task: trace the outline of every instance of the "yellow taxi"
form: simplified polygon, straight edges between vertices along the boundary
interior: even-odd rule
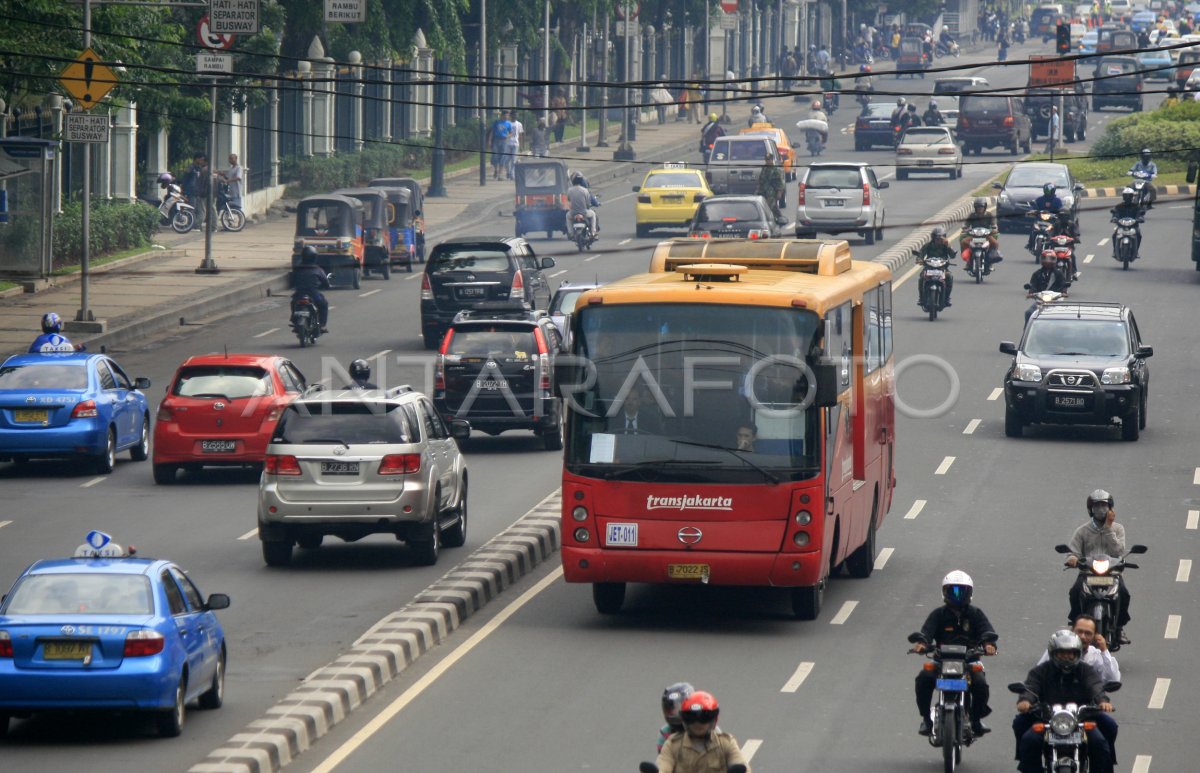
[[[788,137],[784,130],[769,123],[755,123],[749,127],[741,129],[738,133],[742,135],[760,135],[770,137],[775,143],[780,153],[784,173],[785,181],[792,181],[796,179],[795,164],[795,154]]]
[[[669,163],[649,171],[640,186],[634,186],[633,191],[639,194],[636,199],[635,210],[636,233],[638,237],[647,237],[653,228],[688,228],[700,202],[713,194],[701,170],[687,167],[684,163]]]

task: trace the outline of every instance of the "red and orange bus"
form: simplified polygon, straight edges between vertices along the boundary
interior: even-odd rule
[[[623,604],[627,583],[702,583],[790,588],[793,613],[802,620],[818,617],[827,580],[844,565],[851,576],[867,577],[874,568],[876,532],[892,501],[895,420],[890,271],[878,263],[853,260],[845,241],[787,240],[675,240],[657,245],[649,272],[599,287],[581,295],[572,319],[572,357],[555,374],[567,406],[563,486],[562,562],[567,582],[592,583],[595,606],[603,613],[616,613]]]

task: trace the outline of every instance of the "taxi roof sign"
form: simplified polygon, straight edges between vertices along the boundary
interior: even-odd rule
[[[76,549],[73,557],[92,558],[109,558],[124,557],[128,555],[123,547],[113,541],[111,536],[101,531],[93,530],[86,535],[85,542]]]
[[[676,161],[674,162],[666,162],[662,164],[661,169],[683,169],[687,168],[687,163],[680,161]]]
[[[60,73],[59,82],[81,109],[88,110],[94,108],[118,83],[116,73],[100,61],[100,58],[90,47],[80,54],[77,59],[66,66]]]

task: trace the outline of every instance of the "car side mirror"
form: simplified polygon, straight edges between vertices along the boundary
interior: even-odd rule
[[[1129,553],[1134,554],[1142,554],[1146,553],[1148,549],[1146,545],[1142,544],[1135,544],[1130,548]]]
[[[782,226],[787,225],[789,221],[786,216],[780,215],[775,217],[774,222],[778,225]]]
[[[1071,552],[1069,547],[1065,544],[1058,544],[1054,546],[1054,550],[1058,553],[1062,554],[1066,554]]]
[[[882,181],[877,184],[877,189],[885,189],[890,187],[890,183],[886,181]]]
[[[1076,192],[1085,190],[1085,186],[1083,184],[1076,182],[1072,188]]]
[[[839,365],[832,363],[819,363],[811,367],[815,380],[816,392],[813,404],[817,407],[832,407],[838,405],[838,373]]]
[[[543,269],[547,269],[555,267],[555,262],[553,258],[549,257],[543,257],[540,262],[540,267]]]
[[[920,633],[914,632],[907,637],[907,641],[910,643],[916,643],[922,640]]]
[[[214,593],[209,596],[205,604],[205,609],[212,611],[225,609],[230,606],[231,601],[228,595],[221,593]]]
[[[1136,356],[1140,358],[1148,358],[1153,356],[1154,352],[1152,346],[1146,345],[1139,345],[1136,352]]]
[[[1004,341],[999,344],[999,352],[1008,355],[1016,356],[1017,352],[1017,348],[1014,342]]]
[[[994,189],[1001,190],[1003,189],[1003,185],[999,182],[993,182],[990,186]]]
[[[138,377],[134,379],[134,388],[140,390],[145,390],[151,388],[151,380],[146,377]]]
[[[640,186],[632,186],[632,192],[636,192],[635,193],[640,191]]]

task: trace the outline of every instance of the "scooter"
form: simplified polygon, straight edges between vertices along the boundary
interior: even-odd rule
[[[1030,250],[1034,258],[1034,262],[1040,262],[1041,255],[1048,247],[1050,238],[1056,231],[1056,217],[1054,213],[1047,211],[1039,212],[1032,212],[1028,215],[1035,218],[1032,228],[1033,232],[1032,246]]]
[[[947,259],[938,257],[927,257],[924,262],[920,277],[923,289],[921,308],[927,312],[930,321],[935,321],[939,313],[945,308],[946,288],[946,278],[949,268]]]
[[[960,49],[957,42],[952,40],[948,45],[944,43],[939,39],[935,45],[935,56],[939,58],[948,56],[952,56],[956,58],[960,57]]]
[[[166,195],[161,202],[158,210],[161,222],[170,225],[172,229],[178,233],[187,233],[194,227],[196,216],[195,208],[184,200],[180,186],[174,182],[166,187]]]
[[[1130,176],[1134,178],[1130,186],[1133,190],[1135,194],[1135,200],[1139,207],[1146,209],[1152,207],[1156,199],[1156,189],[1152,182],[1152,177],[1150,173],[1145,171],[1131,171]]]
[[[1118,629],[1120,587],[1123,582],[1123,570],[1140,567],[1125,560],[1129,555],[1147,553],[1146,545],[1134,544],[1124,556],[1114,558],[1106,555],[1087,556],[1074,567],[1085,577],[1079,605],[1083,611],[1095,618],[1097,632],[1101,634],[1109,644],[1109,649],[1116,653],[1121,647]],[[1070,554],[1070,548],[1064,544],[1055,545],[1055,551],[1061,554]]]
[[[961,763],[964,748],[971,745],[976,738],[970,723],[969,688],[972,674],[984,672],[983,665],[977,661],[984,654],[982,650],[959,645],[941,645],[925,651],[925,656],[931,660],[923,668],[936,671],[936,688],[930,708],[930,734],[928,738],[930,745],[941,748],[944,764],[944,771],[951,772]],[[911,644],[922,640],[919,633],[913,633],[907,638]],[[918,652],[913,648],[910,653]]]
[[[1088,773],[1090,768],[1086,732],[1095,729],[1095,723],[1088,720],[1102,710],[1096,706],[1071,703],[1047,705],[1040,703],[1030,709],[1041,720],[1033,725],[1034,730],[1043,734],[1043,772],[1048,773]],[[1007,685],[1009,692],[1022,696],[1026,691],[1025,685],[1018,682]],[[1117,692],[1121,686],[1121,682],[1106,682],[1103,687],[1106,693]]]
[[[1056,257],[1056,267],[1068,281],[1068,286],[1074,281],[1075,267],[1074,251],[1075,239],[1068,234],[1056,234],[1050,238],[1051,247]]]
[[[570,238],[576,245],[579,252],[590,250],[591,246],[597,238],[591,228],[587,216],[582,213],[577,213],[572,218]]]
[[[292,299],[291,306],[290,326],[297,337],[302,348],[315,343],[322,333],[319,318],[319,310],[310,295],[306,293],[302,293]]]
[[[984,277],[988,272],[987,257],[991,246],[990,242],[992,233],[990,228],[979,226],[968,229],[969,242],[962,251],[962,257],[966,264],[967,271],[974,277],[977,284],[982,283]]]
[[[1116,228],[1111,239],[1114,259],[1122,263],[1123,270],[1127,270],[1130,263],[1139,257],[1138,245],[1139,239],[1139,224],[1144,222],[1144,217],[1133,218],[1129,217],[1115,218]]]

